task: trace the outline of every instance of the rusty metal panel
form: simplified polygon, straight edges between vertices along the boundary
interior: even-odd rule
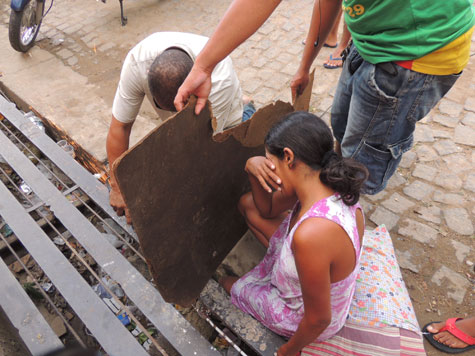
[[[211,113],[208,106],[197,117],[194,113],[194,102],[190,103],[185,109],[166,121],[118,159],[114,166],[117,179],[129,210],[146,259],[159,290],[165,300],[182,305],[189,305],[195,300],[218,266],[248,228],[237,208],[238,200],[249,188],[247,175],[244,171],[245,162],[251,156],[264,154],[263,140],[268,129],[285,114],[294,111],[291,104],[279,101],[257,111],[250,120],[213,137]]]

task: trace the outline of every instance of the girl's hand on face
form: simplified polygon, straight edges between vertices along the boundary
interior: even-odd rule
[[[274,173],[275,169],[275,165],[267,158],[262,156],[257,156],[255,157],[251,157],[247,162],[245,167],[245,171],[249,174],[253,175],[259,182],[264,190],[270,193],[272,193],[271,187],[278,191],[281,191],[280,185],[282,180]]]

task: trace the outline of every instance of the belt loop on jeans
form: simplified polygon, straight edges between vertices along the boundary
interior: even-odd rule
[[[353,43],[353,40],[350,40],[348,44],[341,54],[342,62],[343,63],[344,63],[349,54],[351,47]]]

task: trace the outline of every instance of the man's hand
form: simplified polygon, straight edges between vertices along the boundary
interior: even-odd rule
[[[196,95],[198,99],[195,108],[195,114],[198,115],[205,106],[211,90],[211,72],[206,71],[197,66],[196,62],[191,71],[179,89],[175,98],[174,102],[176,110],[180,111],[183,109],[191,95]]]
[[[253,175],[259,182],[264,190],[272,194],[272,190],[269,186],[273,187],[276,190],[280,191],[281,180],[274,172],[275,166],[270,160],[265,157],[261,156],[255,156],[257,157],[252,157],[246,162],[245,171],[249,174]]]
[[[293,100],[294,102],[297,96],[302,94],[309,82],[309,72],[304,70],[299,69],[294,76],[291,82],[292,101]]]
[[[124,200],[119,190],[117,189],[111,189],[110,194],[110,204],[117,214],[119,216],[123,216],[125,212],[127,224],[131,225],[132,221],[129,214],[128,208],[127,208]]]

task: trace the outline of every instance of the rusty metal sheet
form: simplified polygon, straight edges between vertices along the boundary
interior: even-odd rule
[[[116,178],[130,212],[143,251],[159,291],[166,301],[188,306],[193,302],[221,262],[247,229],[246,225],[237,208],[239,197],[249,190],[247,175],[243,170],[246,160],[253,155],[261,155],[265,152],[262,143],[268,128],[284,114],[293,111],[291,104],[278,102],[271,106],[275,115],[265,115],[258,126],[259,130],[249,130],[255,124],[255,118],[221,134],[215,140],[212,136],[211,115],[209,108],[205,108],[198,117],[194,115],[194,104],[189,106],[165,122],[119,159],[115,165]],[[250,146],[242,146],[237,137]]]
[[[215,270],[248,228],[236,207],[240,196],[249,190],[248,178],[243,168],[247,159],[252,156],[264,154],[263,142],[268,129],[284,115],[295,110],[291,104],[278,101],[258,110],[250,120],[214,136],[212,129],[215,125],[209,105],[197,117],[194,113],[194,102],[193,98],[186,108],[166,121],[120,157],[113,166],[119,186],[130,212],[141,246],[158,289],[166,301],[189,306],[198,296]],[[306,92],[311,91],[310,85]]]

